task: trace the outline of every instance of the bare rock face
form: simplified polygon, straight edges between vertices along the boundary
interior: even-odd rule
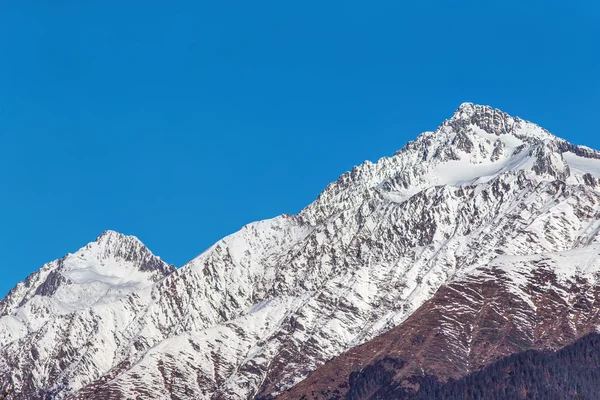
[[[0,304],[0,390],[14,390],[14,399],[179,399],[324,398],[384,398],[391,393],[409,396],[417,391],[423,376],[435,376],[442,380],[463,376],[502,356],[530,348],[554,348],[568,343],[598,326],[595,314],[598,237],[600,153],[559,139],[538,126],[489,107],[464,104],[434,132],[426,132],[391,157],[361,164],[331,183],[315,201],[297,215],[286,215],[251,224],[222,240],[176,271],[134,240],[110,231],[77,253],[47,265],[16,288]]]

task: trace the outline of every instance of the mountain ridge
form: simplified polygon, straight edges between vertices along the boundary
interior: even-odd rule
[[[318,198],[296,215],[284,215],[250,224],[221,240],[178,270],[151,258],[158,279],[109,300],[44,319],[29,311],[41,322],[32,330],[6,336],[0,348],[0,390],[16,388],[20,399],[111,398],[247,399],[302,389],[302,380],[318,377],[321,365],[400,327],[460,277],[471,276],[476,284],[490,275],[481,274],[499,255],[521,257],[572,250],[598,244],[600,197],[596,184],[600,174],[599,152],[558,139],[539,126],[485,106],[465,103],[433,132],[424,133],[392,156],[357,166],[327,186]],[[116,232],[110,231],[97,239],[112,244],[104,254],[117,255],[120,263],[144,258],[134,242],[121,246]],[[530,315],[519,274],[509,274],[508,294]],[[451,340],[437,343],[445,349],[456,347]],[[531,324],[519,326],[518,332],[527,332]],[[49,343],[59,344],[48,352]],[[457,360],[469,359],[457,353]]]

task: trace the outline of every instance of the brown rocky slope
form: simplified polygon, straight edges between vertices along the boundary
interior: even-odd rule
[[[279,395],[278,400],[312,399],[409,399],[415,397],[423,380],[433,378],[443,383],[451,379],[458,379],[482,368],[501,358],[530,349],[544,350],[561,348],[594,331],[599,323],[600,288],[595,276],[561,270],[564,260],[579,257],[582,261],[582,269],[590,270],[600,249],[591,249],[519,258],[502,256],[488,267],[480,268],[444,286],[427,302],[401,325],[367,343],[350,350],[319,368],[305,380],[290,390]]]

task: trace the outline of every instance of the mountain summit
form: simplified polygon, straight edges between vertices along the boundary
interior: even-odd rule
[[[374,164],[368,161],[341,176],[337,181],[329,185],[316,201],[301,214],[313,223],[326,219],[341,208],[355,207],[364,201],[364,197],[384,197],[391,202],[401,202],[422,191],[437,186],[465,186],[484,183],[502,175],[521,176],[538,181],[560,179],[574,184],[585,183],[595,184],[600,173],[600,153],[586,147],[574,145],[554,136],[541,127],[487,106],[463,103],[450,119],[445,121],[433,132],[425,132],[391,157],[384,157]]]
[[[74,253],[49,263],[17,285],[0,303],[0,346],[31,332],[35,332],[56,316],[87,309],[92,306],[104,303],[110,303],[135,291],[151,285],[172,272],[174,268],[155,256],[135,236],[128,236],[112,231],[105,231],[94,241]]]
[[[553,136],[541,127],[491,108],[465,103],[433,132],[425,132],[392,156],[364,163],[343,174],[298,215],[286,215],[250,224],[220,241],[178,270],[173,270],[134,239],[109,231],[76,253],[49,264],[13,290],[0,306],[0,391],[13,389],[19,399],[215,399],[312,398],[385,399],[388,394],[414,396],[424,378],[442,381],[467,375],[501,357],[528,349],[548,350],[564,346],[594,330],[600,322],[591,311],[600,298],[597,282],[600,226],[600,153]]]
[[[449,121],[450,124],[456,124],[466,126],[475,126],[487,133],[498,136],[505,135],[512,135],[523,138],[530,138],[540,140],[544,140],[548,139],[553,140],[557,138],[544,129],[536,125],[523,120],[517,117],[514,118],[498,109],[494,109],[488,106],[478,105],[471,103],[462,103]]]

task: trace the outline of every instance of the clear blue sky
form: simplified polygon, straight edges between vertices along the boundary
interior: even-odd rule
[[[535,122],[574,142],[600,148],[599,107],[600,7],[597,0],[561,1],[430,1],[353,1],[161,2],[3,1],[0,7],[0,255],[0,295],[44,263],[80,248],[107,228],[138,236],[158,255],[179,266],[218,240],[249,222],[299,210],[313,200],[328,183],[357,163],[390,155],[424,130],[432,130],[464,101],[488,104]]]

